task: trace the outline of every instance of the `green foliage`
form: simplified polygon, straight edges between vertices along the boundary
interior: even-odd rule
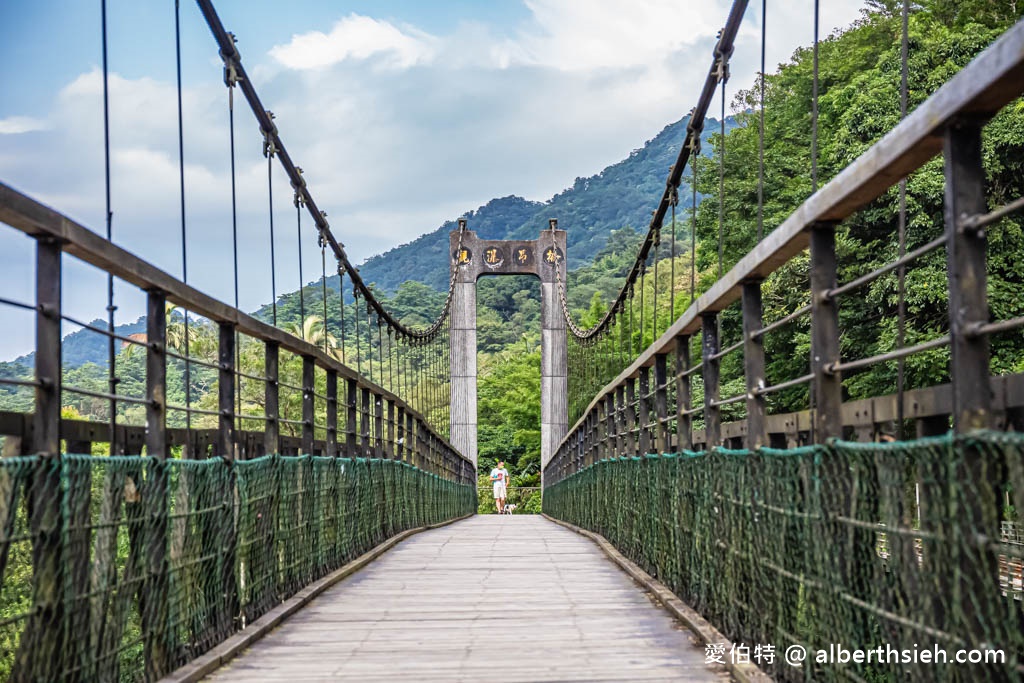
[[[891,2],[874,3],[879,12],[867,15],[852,27],[823,41],[819,49],[820,71],[818,185],[826,183],[899,122],[900,24],[898,9]],[[727,134],[724,145],[725,200],[720,206],[718,158],[724,146],[720,134],[711,136],[715,157],[698,162],[698,191],[706,196],[697,213],[699,289],[704,291],[757,243],[759,96],[757,87],[736,96],[739,126]],[[766,78],[765,137],[764,233],[770,232],[810,195],[812,54],[803,48],[776,73]],[[940,0],[923,3],[910,17],[909,109],[922,102],[1018,19],[1014,2],[975,2],[977,12],[964,10],[961,4]],[[897,344],[897,280],[894,272],[841,299],[842,358],[862,358],[892,350]],[[842,283],[897,259],[898,190],[894,188],[840,225],[836,241]],[[984,156],[990,208],[1024,195],[1024,118],[1019,100],[996,117],[984,130]],[[907,346],[943,335],[948,326],[945,251],[939,248],[908,268],[906,283]],[[1024,219],[1009,217],[989,231],[989,288],[993,317],[1008,318],[1024,314],[1024,273],[1018,263],[1024,248]],[[942,160],[937,158],[909,177],[907,185],[907,250],[915,249],[943,234],[943,185]],[[769,382],[793,378],[807,373],[809,342],[807,318],[766,337]],[[808,263],[804,255],[783,266],[763,287],[765,321],[778,319],[807,303]],[[845,395],[852,399],[895,392],[895,362],[844,376]],[[907,388],[939,384],[948,379],[948,349],[936,349],[906,359]],[[1018,335],[1001,335],[992,339],[992,366],[995,373],[1020,371],[1023,343]],[[806,388],[796,388],[771,396],[772,410],[780,412],[806,406]],[[739,339],[741,322],[736,306],[722,314],[723,347]],[[739,357],[723,360],[723,379],[742,374]],[[722,264],[718,264],[720,209],[724,229],[721,236]]]

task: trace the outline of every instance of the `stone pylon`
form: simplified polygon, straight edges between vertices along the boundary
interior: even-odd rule
[[[451,444],[477,464],[477,391],[476,282],[484,275],[534,275],[541,280],[541,432],[542,436],[541,451],[542,467],[548,463],[568,429],[567,404],[567,329],[560,301],[558,281],[566,282],[566,232],[555,229],[543,230],[538,240],[481,240],[471,231],[460,229],[450,233],[450,262],[455,278],[450,324],[451,364]]]

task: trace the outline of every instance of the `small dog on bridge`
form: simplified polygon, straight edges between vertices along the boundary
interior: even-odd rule
[[[511,515],[518,505],[515,504],[506,503],[500,514],[507,514]]]

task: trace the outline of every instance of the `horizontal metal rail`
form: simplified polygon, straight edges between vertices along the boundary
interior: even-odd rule
[[[741,340],[733,344],[708,357],[711,360],[718,360],[743,347],[745,340]]]
[[[835,364],[831,364],[826,368],[827,372],[834,373],[857,369],[888,361],[896,360],[928,350],[949,345],[950,341],[950,335],[945,335],[910,347],[905,347],[871,357]]]
[[[356,385],[392,402],[414,420],[426,425],[430,433],[444,449],[449,449],[472,468],[472,463],[452,447],[449,441],[431,428],[424,417],[402,398],[373,382],[326,353],[322,349],[222,302],[189,285],[113,243],[60,213],[0,182],[0,221],[26,234],[37,237],[50,237],[60,242],[62,251],[96,267],[144,291],[158,291],[164,293],[168,301],[218,324],[228,324],[241,334],[274,344],[284,351],[300,356],[310,356],[318,367],[335,372],[342,379],[355,381]]]
[[[11,386],[36,387],[40,386],[40,382],[37,380],[23,380],[12,378],[8,378],[0,377],[0,384],[13,385]]]
[[[800,377],[789,380],[773,385],[758,388],[753,391],[754,395],[765,395],[800,385],[807,384],[815,377],[810,373]]]
[[[62,384],[60,388],[64,391],[94,398],[145,405],[152,403],[147,399],[127,396],[104,392],[95,391],[73,386]]]
[[[967,335],[973,337],[1008,331],[1024,327],[1024,316],[982,324],[976,324],[968,327],[966,331]]]
[[[938,248],[946,243],[947,239],[944,235],[910,252],[899,259],[855,279],[845,284],[829,290],[825,295],[828,299],[834,298],[867,284],[887,273],[897,269]]]
[[[0,304],[18,308],[34,312],[38,310],[37,306],[14,300],[0,297]]]
[[[212,416],[221,416],[222,412],[184,406],[173,404],[167,404],[165,409],[183,412],[190,414],[198,414]]]
[[[811,307],[809,304],[794,311],[786,316],[750,333],[751,338],[755,339],[762,336],[796,320],[797,318],[810,313]]]
[[[227,369],[222,364],[203,360],[195,357],[177,353],[168,349],[165,351],[168,357],[183,361],[192,365],[196,365],[215,370]]]
[[[1024,196],[986,214],[969,217],[960,224],[961,229],[966,230],[976,230],[987,226],[1017,211],[1024,210]]]

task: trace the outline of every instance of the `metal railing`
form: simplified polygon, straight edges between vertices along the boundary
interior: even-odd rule
[[[986,284],[985,226],[1024,206],[1020,199],[989,212],[986,205],[980,141],[985,122],[1024,91],[1024,22],[1017,23],[881,139],[802,204],[694,302],[670,327],[592,399],[543,470],[547,487],[597,461],[611,457],[728,445],[736,447],[822,442],[849,433],[876,433],[883,420],[871,420],[871,430],[863,429],[864,417],[843,400],[842,374],[942,347],[951,348],[950,385],[878,398],[878,402],[896,406],[896,416],[916,419],[920,435],[944,433],[951,425],[958,431],[995,426],[994,411],[998,408],[1007,424],[1020,425],[1024,396],[1017,391],[1021,376],[989,378],[989,335],[1024,328],[1024,318],[990,321]],[[950,323],[948,333],[866,358],[844,359],[840,353],[839,305],[843,296],[942,247],[947,251]],[[941,152],[945,160],[946,202],[944,235],[842,285],[838,285],[835,237],[837,225]],[[809,247],[810,255],[809,304],[769,323],[763,321],[762,282]],[[809,373],[769,383],[766,378],[764,336],[809,317],[812,355]],[[766,396],[798,386],[809,386],[812,403],[804,413],[768,415]],[[721,398],[721,359],[732,353],[742,353],[745,391]],[[742,328],[740,339],[724,347],[719,337],[721,315],[738,301]],[[746,412],[741,423],[723,425],[723,408],[735,404]],[[693,378],[699,375],[703,402],[695,404]],[[993,383],[1015,387],[1013,391],[992,393]],[[691,361],[692,346],[699,341],[700,361]]]

